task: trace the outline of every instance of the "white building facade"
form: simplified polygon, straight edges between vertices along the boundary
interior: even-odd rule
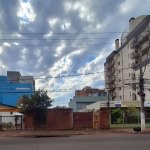
[[[136,18],[131,18],[129,21],[129,28],[123,32],[121,37],[121,41],[120,43],[118,38],[115,42],[115,50],[106,58],[106,62],[104,63],[105,79],[105,91],[109,93],[112,97],[113,100],[120,101],[140,101],[140,97],[137,93],[139,92],[139,80],[140,74],[139,70],[140,66],[140,59],[139,55],[140,49],[141,47],[142,55],[142,67],[144,74],[144,91],[146,95],[145,97],[145,101],[149,101],[150,99],[150,85],[149,87],[150,79],[150,57],[149,53],[150,45],[150,15],[146,16],[140,16]]]

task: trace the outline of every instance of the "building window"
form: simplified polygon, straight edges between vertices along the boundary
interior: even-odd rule
[[[88,93],[88,96],[92,96],[92,93]]]
[[[128,63],[128,67],[130,68],[130,63]]]
[[[119,87],[119,91],[121,91],[121,87]]]
[[[101,96],[101,92],[100,93],[99,91],[98,96]]]
[[[122,52],[121,50],[121,59],[123,57]]]
[[[121,78],[120,77],[119,82],[121,82]]]
[[[119,69],[119,75],[121,73],[121,69]]]
[[[118,63],[118,67],[120,64],[120,60]]]
[[[130,98],[131,96],[131,91],[130,93]]]
[[[119,96],[120,99],[122,99],[122,96]]]
[[[118,53],[118,57],[120,57],[120,53]]]
[[[103,96],[106,96],[106,92],[105,93],[104,91]]]

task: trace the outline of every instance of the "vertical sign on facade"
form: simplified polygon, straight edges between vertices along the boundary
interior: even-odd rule
[[[97,112],[93,112],[93,128],[95,129],[99,129],[99,113]]]

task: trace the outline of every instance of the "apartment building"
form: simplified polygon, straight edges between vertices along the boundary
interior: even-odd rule
[[[139,78],[140,74],[139,70],[140,66],[140,49],[142,52],[142,68],[144,73],[145,83],[144,82],[145,90],[144,88],[145,92],[146,95],[145,100],[150,100],[150,85],[149,87],[150,79],[150,54],[149,56],[150,42],[150,15],[145,15],[135,18],[131,18],[129,21],[129,27],[122,33],[120,41],[116,38],[115,45],[115,50],[106,58],[106,62],[104,63],[105,79],[105,91],[109,93],[112,97],[113,100],[126,101],[139,101],[140,99],[139,95],[137,94],[139,90]]]
[[[88,86],[87,86],[81,90],[77,90],[75,91],[75,95],[72,100],[71,98],[70,101],[68,104],[69,108],[73,108],[73,111],[77,112],[78,111],[86,108],[86,106],[94,103],[98,101],[108,101],[108,96],[106,92],[104,91],[106,90],[101,90],[92,88]],[[110,99],[111,101],[111,96]]]

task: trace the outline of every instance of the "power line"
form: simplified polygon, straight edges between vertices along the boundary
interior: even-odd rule
[[[57,45],[11,45],[9,46],[21,47],[25,46],[28,47],[37,46],[42,47],[43,46],[47,47],[56,46],[80,46],[93,45],[99,45],[110,44],[114,44],[112,43],[102,43],[100,44],[96,43],[94,44],[71,44]],[[0,45],[2,47],[10,47],[7,45]]]
[[[52,40],[52,41],[59,40],[92,40],[99,39],[104,40],[109,39],[113,39],[116,37],[111,37],[113,38],[85,38],[71,39],[73,38],[69,39],[61,39],[63,38],[57,39],[46,39],[48,38],[42,39],[4,39],[6,38],[0,39],[1,40],[10,40],[8,41],[12,40],[16,40],[20,41],[27,40],[39,40],[43,41],[43,40],[47,41]]]
[[[112,33],[131,33],[129,32],[115,31],[106,31],[108,32],[104,31],[100,31],[102,32],[50,32],[52,33],[48,32],[50,33],[40,32],[33,32],[35,33],[27,32],[1,32],[0,34],[3,34],[1,35],[6,34],[10,34],[8,35],[13,34],[49,34],[47,35],[52,34],[97,34]],[[150,32],[148,31],[142,31],[145,32]]]

